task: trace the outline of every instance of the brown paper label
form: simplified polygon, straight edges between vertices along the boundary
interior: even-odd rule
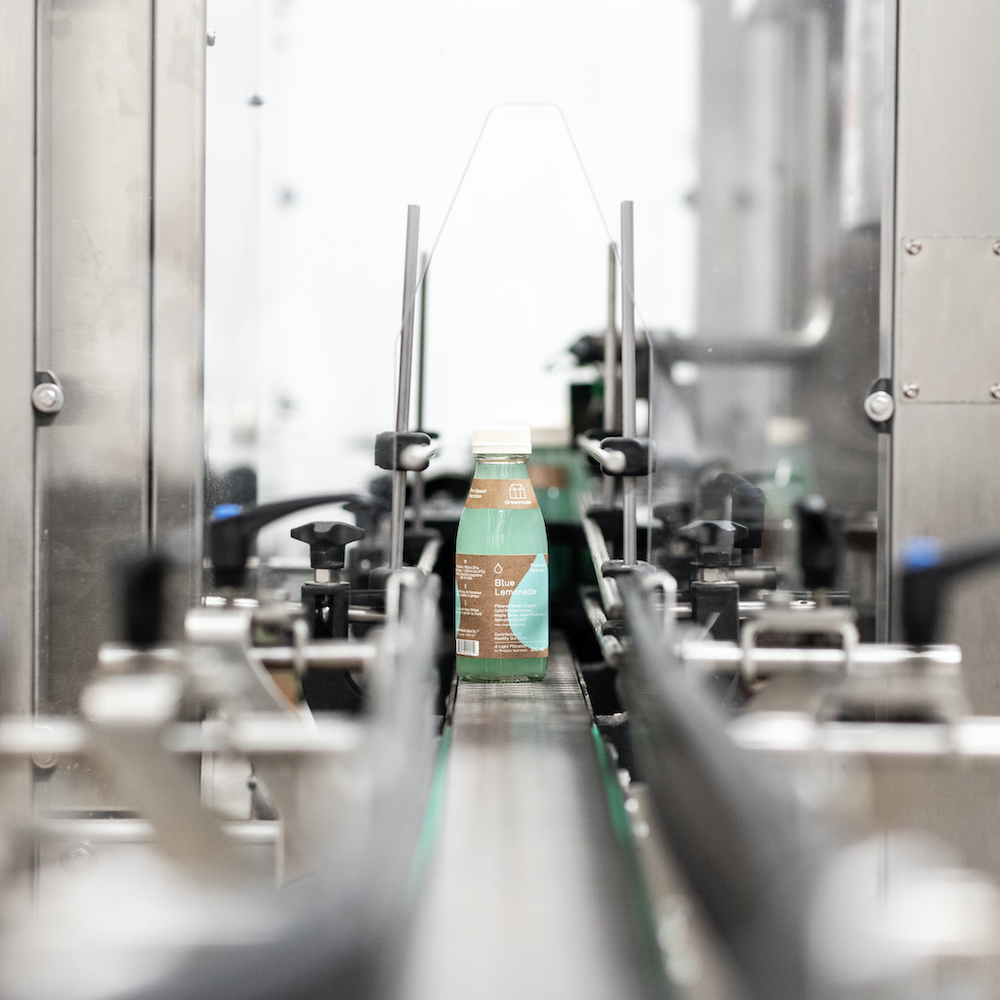
[[[539,507],[530,479],[473,479],[467,498],[465,506],[471,509],[530,509]]]
[[[456,635],[457,655],[485,658],[520,658],[548,656],[548,557],[536,555],[474,555],[458,553],[456,557],[456,586],[460,609]]]

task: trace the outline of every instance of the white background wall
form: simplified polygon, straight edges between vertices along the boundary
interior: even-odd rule
[[[372,474],[372,439],[393,424],[393,354],[400,321],[406,204],[422,206],[421,249],[430,250],[483,122],[492,108],[506,102],[552,102],[562,108],[598,198],[595,206],[558,112],[547,107],[500,107],[493,113],[433,259],[429,275],[427,425],[443,433],[439,469],[469,465],[468,439],[474,424],[507,421],[554,427],[568,423],[567,371],[546,371],[546,363],[582,331],[602,328],[605,313],[607,225],[617,240],[619,201],[635,201],[637,300],[646,323],[689,329],[693,321],[696,223],[686,198],[696,183],[697,7],[695,0],[504,0],[500,2],[373,0],[209,0],[209,24],[218,40],[208,51],[208,118],[206,402],[209,455],[216,466],[256,463],[262,499],[364,485]]]

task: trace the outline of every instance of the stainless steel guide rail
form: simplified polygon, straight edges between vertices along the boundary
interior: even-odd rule
[[[613,242],[608,249],[608,279],[607,324],[604,336],[604,388],[603,427],[609,436],[616,430],[617,402],[617,366],[618,340],[616,320],[617,251]],[[612,506],[614,499],[614,478],[605,475],[603,485],[603,497],[605,505]]]
[[[460,684],[457,691],[443,805],[435,852],[419,910],[400,995],[414,1000],[574,998],[641,998],[657,995],[655,972],[643,950],[641,930],[620,845],[616,843],[591,730],[591,721],[566,643],[554,637],[546,680],[541,683]]]
[[[621,250],[622,326],[622,435],[627,438],[634,438],[636,433],[636,383],[634,258],[633,225],[633,202],[624,200],[621,205]],[[624,476],[622,480],[623,522],[623,541],[622,558],[626,566],[635,565],[637,558],[636,496],[637,483],[634,476]]]
[[[408,205],[400,353],[399,380],[395,425],[396,432],[400,433],[409,430],[412,369],[420,210],[418,206]],[[393,482],[390,543],[390,567],[398,570],[403,564],[403,549],[405,522],[406,482],[407,475],[406,468],[393,470]]]

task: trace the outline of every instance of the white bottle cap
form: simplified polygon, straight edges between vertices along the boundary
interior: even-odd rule
[[[532,450],[530,428],[525,426],[508,426],[506,427],[481,427],[473,429],[472,442],[472,450],[474,454],[493,454],[530,455]]]

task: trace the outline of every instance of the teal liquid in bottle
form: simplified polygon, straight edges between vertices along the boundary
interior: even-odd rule
[[[472,436],[476,465],[474,478],[459,525],[456,548],[456,661],[458,676],[466,681],[535,680],[544,678],[547,669],[549,629],[548,581],[548,546],[544,521],[528,476],[527,459],[531,451],[529,428],[477,428]]]

